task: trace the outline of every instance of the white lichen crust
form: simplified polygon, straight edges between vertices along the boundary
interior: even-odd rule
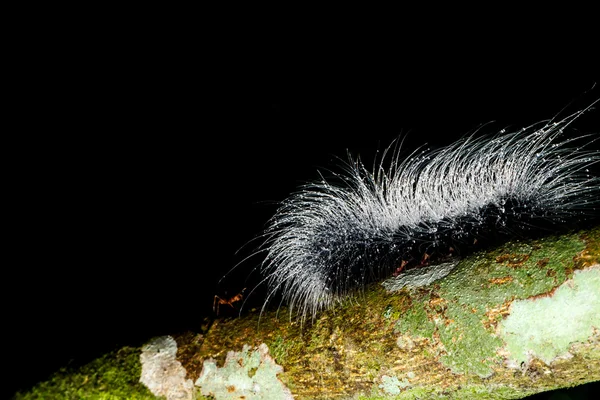
[[[193,381],[190,379],[185,379],[186,375],[186,371],[183,367],[180,362],[176,360],[177,345],[174,339],[170,336],[161,336],[153,339],[142,347],[142,352],[140,357],[142,368],[140,382],[147,386],[152,393],[157,396],[163,396],[168,400],[189,400],[193,399],[194,392]]]
[[[596,265],[586,269],[575,271],[573,278],[562,284],[551,296],[514,301],[511,305],[508,317],[502,321],[498,328],[498,334],[506,343],[507,366],[518,369],[521,365],[528,365],[534,357],[549,365],[558,358],[570,357],[569,348],[577,342],[587,342],[600,328],[600,265]]]
[[[201,395],[211,396],[218,400],[231,400],[244,399],[253,400],[270,399],[293,400],[290,390],[275,376],[283,371],[282,367],[277,364],[269,354],[268,346],[263,343],[256,350],[245,344],[241,352],[229,351],[223,367],[219,368],[215,360],[211,359],[204,360],[202,372],[194,385],[199,386]]]

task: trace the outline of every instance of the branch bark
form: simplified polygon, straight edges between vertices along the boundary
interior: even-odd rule
[[[476,254],[463,260],[445,277],[427,286],[416,288],[405,287],[391,294],[380,285],[375,285],[353,299],[303,325],[288,316],[287,309],[264,313],[255,312],[238,319],[216,320],[202,336],[184,335],[176,338],[179,344],[178,356],[194,382],[199,377],[207,359],[211,359],[220,367],[229,351],[242,367],[254,348],[266,343],[270,356],[284,369],[277,376],[297,399],[345,399],[360,395],[370,398],[491,398],[495,399],[520,398],[539,392],[600,380],[600,227],[578,233],[529,241],[515,241],[493,250]],[[205,395],[222,396],[203,379],[197,389]],[[229,391],[238,390],[230,380]],[[264,383],[255,381],[255,388]]]
[[[262,313],[255,310],[240,318],[207,321],[201,332],[156,338],[140,349],[124,348],[74,372],[62,372],[32,389],[29,393],[17,394],[16,399],[65,397],[67,392],[74,398],[114,398],[149,399],[159,394],[168,398],[255,399],[399,399],[514,399],[545,391],[600,380],[600,227],[586,231],[529,241],[515,241],[498,248],[463,259],[444,277],[438,280],[420,287],[405,286],[391,293],[379,283],[303,325],[289,316],[286,309]],[[388,281],[385,287],[399,286]]]

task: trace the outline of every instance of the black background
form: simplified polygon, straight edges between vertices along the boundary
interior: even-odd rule
[[[406,52],[396,59],[380,58],[373,54],[337,56],[334,44],[314,51],[281,41],[259,48],[255,40],[238,39],[214,46],[208,38],[184,45],[157,40],[150,46],[130,38],[115,48],[104,48],[101,37],[87,42],[84,50],[69,47],[40,56],[47,68],[24,73],[25,95],[15,100],[21,123],[15,130],[16,141],[9,149],[15,160],[7,174],[13,185],[5,194],[13,205],[6,211],[18,222],[10,228],[8,248],[13,257],[4,270],[11,272],[4,281],[7,329],[12,350],[9,357],[14,388],[26,388],[62,366],[80,364],[121,345],[135,345],[157,335],[199,329],[203,317],[212,315],[213,295],[229,296],[258,282],[260,255],[243,261],[257,246],[256,238],[281,201],[302,183],[318,178],[318,170],[334,169],[348,151],[370,165],[376,151],[386,148],[396,137],[403,136],[406,152],[420,145],[442,146],[481,127],[484,134],[521,127],[556,116],[566,105],[571,112],[583,108],[600,95],[594,78],[557,71],[546,75],[512,60],[483,59],[468,53],[454,54],[450,48],[421,62],[420,56]],[[598,131],[598,113],[587,113],[573,126],[583,132]],[[262,302],[259,290],[249,298],[248,307]],[[241,261],[240,265],[219,284],[219,279]]]

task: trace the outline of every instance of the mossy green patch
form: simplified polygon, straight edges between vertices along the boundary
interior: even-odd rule
[[[396,323],[395,328],[398,332],[404,333],[409,332],[412,336],[419,337],[432,338],[435,328],[434,323],[428,319],[427,312],[423,306],[416,306],[406,311]]]
[[[269,348],[272,356],[276,361],[280,362],[286,358],[288,353],[288,346],[281,335],[277,335],[272,341],[267,344]]]
[[[499,358],[496,354],[496,349],[502,345],[501,340],[490,336],[482,326],[482,313],[465,309],[461,307],[451,307],[448,311],[448,316],[452,322],[447,325],[439,326],[439,336],[447,352],[441,356],[440,361],[447,366],[451,368],[454,373],[462,373],[475,374],[483,377],[491,376],[493,363],[499,362]]]
[[[107,400],[130,399],[134,400],[151,399],[155,400],[157,398],[139,381],[141,373],[140,350],[129,347],[125,347],[117,351],[108,354],[76,370],[64,369],[56,373],[47,381],[40,383],[27,392],[16,394],[15,400],[52,399],[76,399]]]

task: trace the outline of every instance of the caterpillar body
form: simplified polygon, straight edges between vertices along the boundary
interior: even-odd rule
[[[594,209],[599,204],[600,180],[589,174],[588,168],[600,160],[600,152],[576,147],[572,143],[588,136],[562,139],[560,134],[583,113],[592,108],[598,99],[588,107],[562,119],[541,122],[519,131],[480,137],[468,136],[447,147],[432,151],[418,150],[402,160],[397,149],[385,151],[372,172],[358,159],[349,158],[342,171],[327,179],[305,185],[284,201],[268,223],[262,250],[267,254],[261,267],[269,288],[265,305],[277,292],[303,320],[360,290],[370,283],[425,264],[430,265],[470,249],[479,242],[528,234],[540,228],[554,231],[599,213]]]

